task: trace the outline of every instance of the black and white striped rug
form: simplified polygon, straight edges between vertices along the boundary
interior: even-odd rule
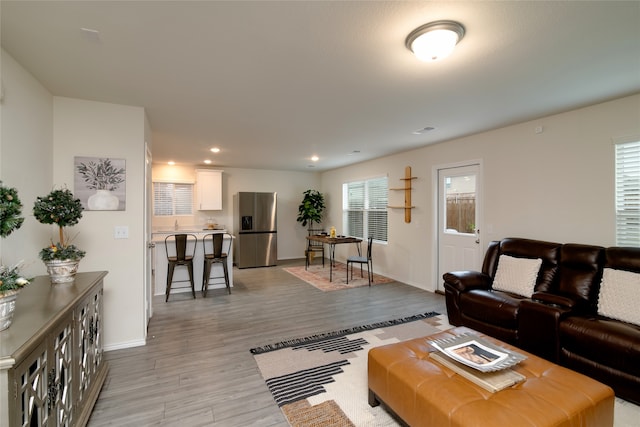
[[[370,408],[367,399],[367,355],[370,348],[429,335],[450,328],[446,316],[431,312],[353,328],[301,338],[251,349],[263,377],[276,402],[292,426],[319,425],[360,426],[395,426],[397,422],[380,407]]]

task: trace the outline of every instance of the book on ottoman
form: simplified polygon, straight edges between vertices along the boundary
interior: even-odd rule
[[[525,376],[508,368],[497,371],[483,372],[470,367],[455,360],[439,352],[433,352],[428,355],[437,362],[445,366],[465,378],[491,392],[496,392],[516,384],[526,379]]]

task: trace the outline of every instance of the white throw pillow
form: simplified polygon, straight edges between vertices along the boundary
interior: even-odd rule
[[[500,255],[497,269],[493,284],[493,289],[512,293],[527,297],[529,297],[533,294],[537,278],[542,262],[540,258],[534,259],[522,258],[518,258],[505,255]]]
[[[640,273],[636,273],[628,271],[606,268],[604,270],[599,293],[598,308],[598,314],[640,326],[640,311],[637,306],[640,304]]]

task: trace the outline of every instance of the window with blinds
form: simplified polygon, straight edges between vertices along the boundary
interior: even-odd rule
[[[159,216],[188,215],[193,215],[193,184],[175,183],[156,182],[153,184],[154,202],[154,215]]]
[[[375,240],[381,242],[387,242],[387,213],[388,191],[388,181],[387,177],[382,177],[367,180],[351,182],[343,184],[343,228],[346,235],[367,239],[370,235]]]
[[[640,141],[630,142],[619,143],[615,145],[615,190],[616,228],[616,244],[619,246],[631,246],[640,247]]]

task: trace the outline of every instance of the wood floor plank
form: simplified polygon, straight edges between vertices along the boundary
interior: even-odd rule
[[[282,261],[275,267],[234,270],[234,287],[230,296],[225,289],[212,289],[204,299],[199,291],[195,300],[188,294],[174,294],[166,304],[163,296],[154,298],[154,315],[150,322],[147,346],[108,352],[104,355],[110,366],[109,375],[89,421],[89,427],[114,426],[211,426],[215,427],[280,426],[288,425],[269,392],[250,352],[251,348],[295,338],[433,311],[446,314],[444,297],[399,283],[394,283],[330,292],[322,292],[284,271],[283,267],[304,264],[303,260]]]

